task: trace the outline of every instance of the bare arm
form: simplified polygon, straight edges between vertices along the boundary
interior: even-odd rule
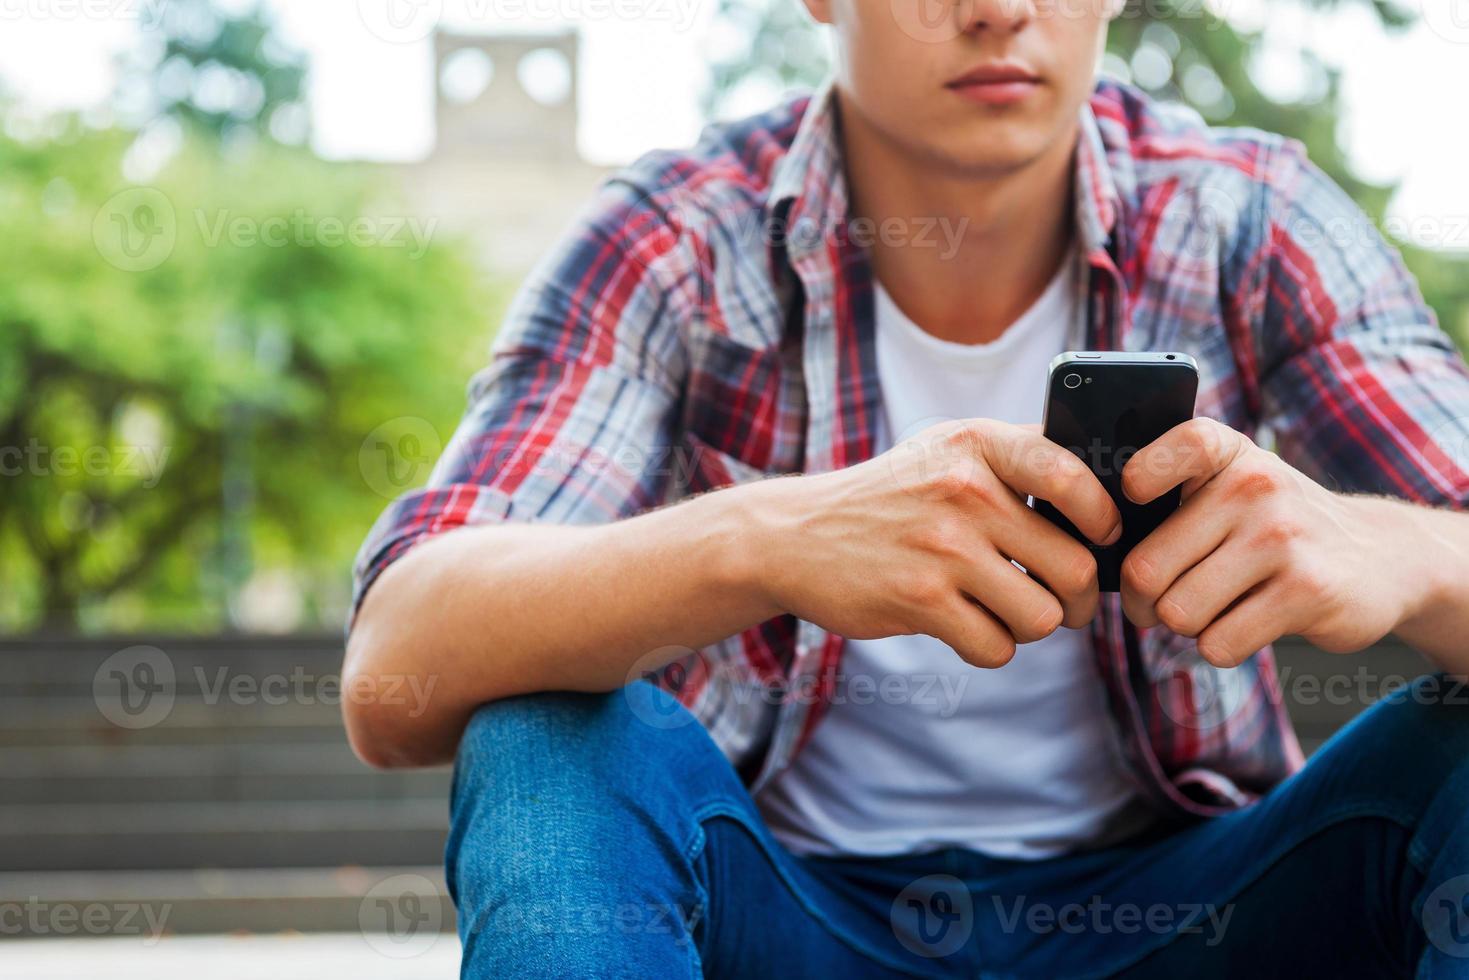
[[[1383,557],[1389,564],[1378,569],[1379,573],[1412,584],[1412,601],[1392,632],[1447,672],[1469,677],[1469,514],[1420,506],[1396,500],[1364,498],[1357,503],[1361,520],[1381,528],[1384,539],[1393,542]]]
[[[499,698],[546,690],[614,691],[642,672],[776,615],[791,612],[844,636],[867,638],[919,632],[936,636],[975,666],[1002,666],[1021,644],[1090,620],[1097,603],[1095,564],[1088,550],[1023,504],[1028,492],[1051,501],[1098,542],[1120,533],[1119,514],[1104,488],[1079,460],[1029,429],[980,420],[936,426],[883,456],[833,473],[775,478],[721,490],[635,517],[599,526],[497,525],[456,530],[418,544],[383,573],[364,599],[348,647],[343,686],[362,691],[418,690],[432,692],[422,703],[406,698],[344,698],[348,731],[358,755],[376,766],[425,765],[449,760],[473,708]]]
[[[364,600],[348,644],[343,686],[367,692],[426,691],[422,704],[381,697],[345,698],[348,733],[359,756],[376,766],[422,765],[451,760],[462,728],[476,705],[508,696],[546,690],[612,690],[626,683],[634,666],[648,671],[661,665],[647,655],[664,647],[701,647],[777,613],[754,586],[748,536],[741,534],[739,514],[748,488],[732,488],[621,521],[593,527],[511,523],[463,528],[424,542],[387,568]],[[664,663],[680,652],[667,648]]]

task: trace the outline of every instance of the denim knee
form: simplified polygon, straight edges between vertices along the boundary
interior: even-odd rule
[[[1357,784],[1362,790],[1397,805],[1405,817],[1418,818],[1433,799],[1455,791],[1454,773],[1469,763],[1469,686],[1441,673],[1423,676],[1388,693],[1346,727],[1322,752],[1332,758],[1331,768],[1337,779]]]
[[[749,800],[733,769],[699,722],[664,692],[640,682],[626,690],[605,694],[548,693],[502,700],[479,708],[463,734],[455,769],[445,873],[458,909],[467,962],[473,961],[481,972],[528,966],[577,973],[573,965],[596,950],[627,942],[626,925],[635,918],[640,928],[669,930],[673,954],[690,955],[693,929],[704,901],[693,865],[703,838],[699,820],[711,810],[745,807]]]
[[[553,796],[564,805],[595,801],[601,811],[609,801],[638,802],[648,782],[682,770],[728,764],[700,723],[670,695],[641,681],[619,691],[598,694],[551,692],[504,699],[477,708],[463,734],[455,764],[453,799],[455,807],[498,795],[510,797],[532,812],[537,799]],[[660,787],[665,793],[679,788],[677,782]]]

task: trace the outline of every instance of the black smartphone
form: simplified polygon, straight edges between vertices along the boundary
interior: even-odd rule
[[[1099,588],[1106,593],[1119,591],[1121,565],[1128,551],[1161,524],[1179,505],[1181,489],[1177,487],[1148,504],[1138,505],[1126,499],[1121,486],[1121,470],[1133,454],[1177,425],[1193,418],[1198,382],[1197,364],[1189,355],[1175,352],[1111,352],[1071,351],[1059,355],[1050,363],[1043,420],[1044,436],[1079,456],[1093,471],[1120,509],[1123,529],[1120,539],[1111,546],[1095,545],[1050,503],[1036,498],[1034,508],[1091,549],[1097,561]]]

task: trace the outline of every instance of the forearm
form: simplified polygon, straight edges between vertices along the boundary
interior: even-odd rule
[[[359,754],[377,765],[431,764],[451,759],[464,725],[477,705],[505,697],[547,690],[607,691],[622,687],[634,672],[646,671],[778,614],[757,584],[758,555],[749,538],[747,487],[734,487],[606,525],[572,526],[513,523],[460,529],[420,544],[386,569],[365,598],[348,643],[344,681],[366,690],[387,690],[406,677],[409,689],[432,691],[422,705],[384,704],[368,699],[345,699],[348,731]]]
[[[1469,513],[1432,508],[1384,498],[1363,498],[1362,518],[1379,526],[1393,557],[1381,572],[1398,576],[1409,589],[1408,608],[1393,633],[1415,648],[1444,670],[1457,674],[1469,674]]]

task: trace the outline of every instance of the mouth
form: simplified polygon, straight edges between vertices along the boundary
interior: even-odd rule
[[[945,87],[961,97],[980,104],[994,106],[1012,105],[1025,99],[1038,89],[1042,83],[1040,76],[1022,64],[1015,62],[990,62],[978,66],[946,82]]]

